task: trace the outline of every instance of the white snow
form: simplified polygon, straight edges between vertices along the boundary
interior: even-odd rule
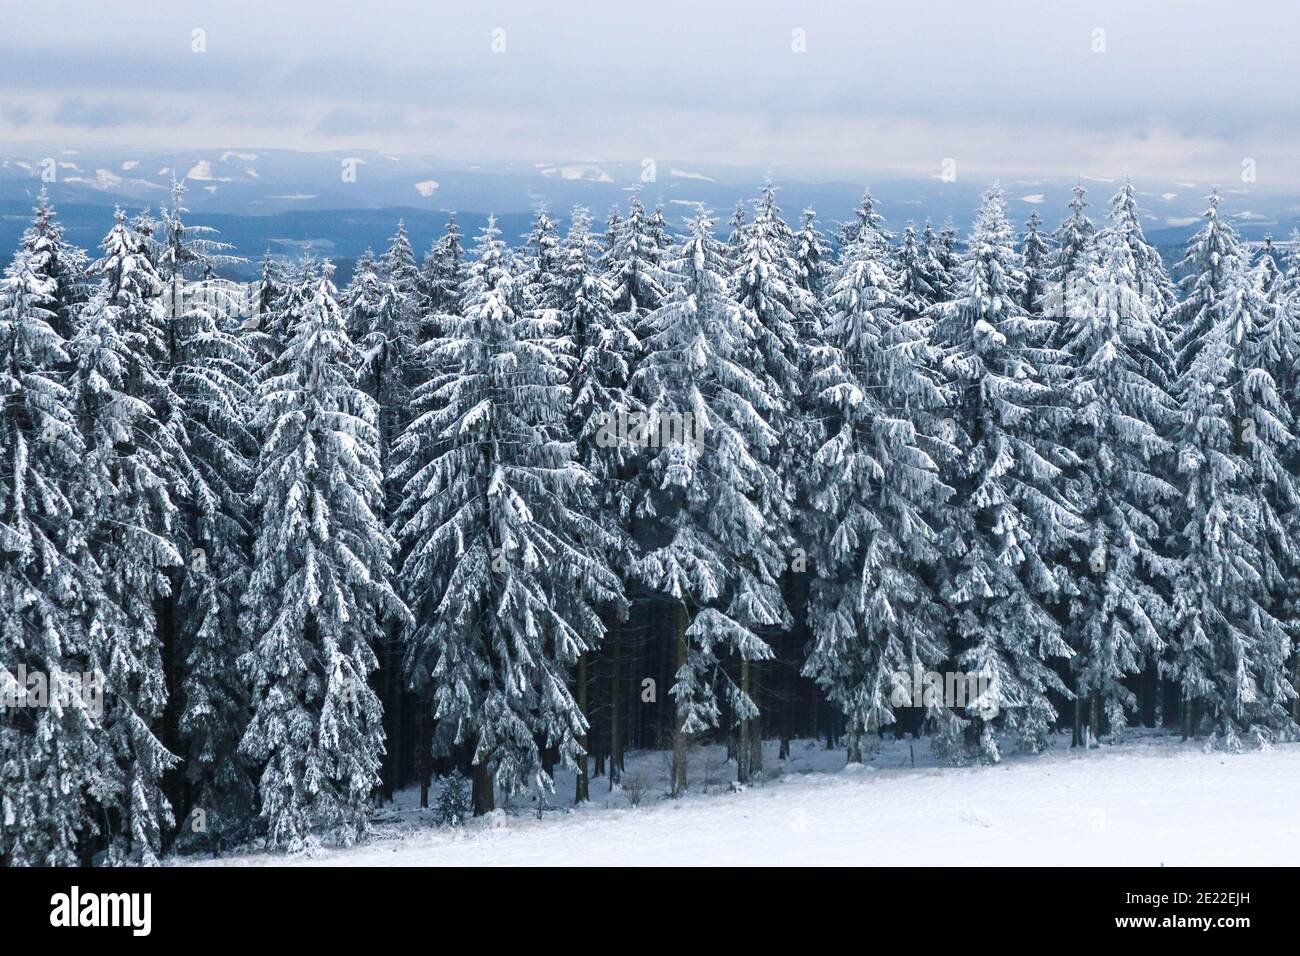
[[[694,172],[676,169],[670,169],[670,175],[674,177],[711,182],[715,182],[717,180],[702,174]]]
[[[439,182],[431,179],[426,181],[418,182],[414,184],[414,188],[420,193],[420,195],[427,198],[432,196],[439,187]]]
[[[592,164],[577,164],[554,167],[540,168],[543,175],[551,178],[558,173],[563,179],[571,181],[613,182],[612,177],[598,165]]]
[[[1031,204],[1040,204],[1044,202],[1045,198],[1044,194],[1032,194],[1020,197],[1020,201]]]
[[[648,781],[641,807],[629,807],[625,792],[608,792],[606,778],[592,779],[590,804],[572,809],[572,775],[563,771],[539,821],[535,802],[517,799],[513,809],[456,829],[439,829],[417,808],[415,791],[403,791],[396,804],[401,822],[380,823],[368,843],[345,850],[322,850],[312,857],[250,853],[215,861],[230,865],[811,865],[908,865],[974,867],[993,865],[1291,865],[1300,851],[1300,819],[1294,814],[1296,783],[1300,778],[1300,743],[1240,754],[1215,753],[1162,734],[1147,732],[1120,745],[1073,751],[1059,736],[1052,752],[1036,756],[1012,754],[997,766],[951,767],[937,764],[926,741],[888,741],[852,773],[843,767],[843,751],[826,751],[818,741],[795,741],[789,761],[777,761],[774,740],[764,750],[768,781],[739,793],[727,792],[734,773],[718,747],[698,748],[692,754],[690,795],[675,801],[664,797],[666,756],[656,752],[629,754],[628,772]]]
[[[211,160],[200,160],[193,165],[188,171],[185,176],[186,179],[201,181],[210,181],[227,182],[231,181],[229,177],[219,177],[213,175]]]

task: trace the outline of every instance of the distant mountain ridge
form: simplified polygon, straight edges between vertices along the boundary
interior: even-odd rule
[[[834,236],[839,223],[850,218],[868,184],[890,229],[899,230],[907,221],[944,223],[949,217],[964,234],[988,179],[966,175],[954,181],[876,176],[859,183],[815,181],[793,170],[694,164],[664,159],[636,162],[464,163],[419,156],[392,156],[365,150],[318,153],[240,148],[166,151],[100,146],[55,149],[33,146],[0,148],[0,249],[13,250],[41,186],[47,188],[72,241],[92,250],[108,229],[115,204],[134,210],[166,204],[173,175],[185,182],[192,219],[217,227],[242,255],[255,260],[267,252],[292,259],[308,249],[344,264],[369,248],[382,249],[401,218],[421,254],[443,229],[449,213],[455,212],[468,238],[495,212],[506,241],[517,244],[536,208],[544,205],[562,222],[576,203],[589,207],[599,231],[613,206],[624,210],[634,190],[650,208],[661,204],[674,230],[701,205],[712,210],[723,232],[737,202],[749,200],[769,175],[778,185],[786,219],[795,222],[805,206],[816,209],[823,231]],[[1149,239],[1164,251],[1177,252],[1198,223],[1209,185],[1179,183],[1148,186],[1141,193]],[[1300,227],[1300,199],[1226,183],[1223,210],[1248,240],[1270,233],[1281,240]],[[1018,226],[1037,208],[1049,230],[1064,217],[1073,179],[1003,180],[1013,224]],[[1089,188],[1090,216],[1100,224],[1119,181],[1080,180]]]

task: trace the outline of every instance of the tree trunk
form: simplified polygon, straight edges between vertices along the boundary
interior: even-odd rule
[[[420,808],[429,808],[429,796],[433,771],[432,742],[432,705],[430,693],[426,689],[421,691],[419,707],[420,720],[417,744],[418,750],[417,761],[420,784]]]
[[[1178,684],[1169,678],[1162,678],[1161,682],[1162,696],[1162,725],[1167,729],[1174,729],[1180,727],[1181,692]]]
[[[739,734],[736,750],[737,782],[741,784],[749,784],[751,777],[751,761],[752,757],[750,744],[751,722],[746,718],[739,721]],[[740,690],[743,697],[748,697],[750,693],[750,683],[751,669],[749,660],[742,659],[740,665]]]
[[[790,757],[790,750],[793,730],[797,689],[794,674],[794,667],[792,663],[785,667],[783,672],[785,676],[783,683],[785,693],[785,697],[782,703],[780,745],[778,759],[787,761]],[[793,653],[797,660],[798,649],[796,648]]]
[[[852,764],[860,764],[862,760],[861,742],[862,734],[856,727],[849,727],[846,733],[847,741],[847,763]]]
[[[577,741],[582,751],[577,760],[577,768],[575,784],[575,804],[581,804],[588,801],[589,797],[588,755],[587,751],[589,735],[585,732]],[[588,652],[583,652],[578,658],[577,679],[577,702],[578,708],[584,719],[589,719],[588,696]]]
[[[1151,660],[1144,669],[1141,679],[1141,698],[1140,709],[1142,726],[1153,729],[1156,725],[1156,715],[1158,688],[1157,664]]]
[[[763,738],[762,711],[748,722],[749,727],[748,734],[750,755],[748,768],[750,781],[761,780],[763,767],[762,758],[762,744]],[[757,662],[750,666],[749,684],[752,689],[751,695],[756,709],[759,705],[759,699],[761,695],[761,689],[758,677]]]
[[[609,690],[610,723],[609,744],[609,787],[612,791],[614,786],[620,784],[624,768],[623,745],[623,703],[621,662],[622,664],[622,622],[616,618],[610,623],[609,636],[609,667],[610,671]]]
[[[474,764],[472,768],[472,788],[473,810],[474,816],[481,816],[494,810],[494,783],[492,773],[485,764]]]
[[[1293,654],[1293,686],[1297,691],[1300,694],[1300,648]],[[1296,721],[1300,723],[1300,695],[1293,700],[1293,716]]]
[[[379,695],[382,703],[386,737],[381,778],[382,793],[385,802],[391,803],[399,785],[402,732],[402,712],[401,707],[402,683],[398,675],[400,664],[400,653],[396,647],[397,641],[392,623],[386,623],[383,627],[380,650],[380,684]]]
[[[1099,742],[1102,735],[1103,725],[1102,699],[1100,693],[1096,693],[1091,696],[1091,709],[1090,724],[1093,740]]]
[[[673,757],[671,791],[671,796],[675,798],[685,793],[687,786],[687,736],[684,730],[684,715],[676,710],[674,700],[673,747]],[[680,671],[687,661],[687,629],[689,625],[689,612],[685,604],[675,603],[673,611],[675,637],[677,670]]]
[[[182,741],[179,725],[179,716],[184,707],[183,692],[183,661],[184,649],[180,647],[180,637],[176,613],[178,596],[183,583],[185,570],[168,572],[171,588],[170,594],[155,601],[155,622],[162,650],[166,701],[162,714],[162,744],[169,752],[181,757],[182,761],[164,771],[162,777],[162,788],[173,811],[177,830],[169,833],[164,827],[162,834],[162,849],[170,848],[177,832],[185,825],[185,818],[189,811],[185,797],[186,770],[184,760],[188,755]]]

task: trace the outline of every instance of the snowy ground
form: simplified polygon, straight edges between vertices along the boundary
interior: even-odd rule
[[[1215,753],[1151,733],[1086,752],[1068,749],[1068,737],[1037,757],[1009,755],[998,766],[937,766],[926,741],[887,741],[862,767],[843,767],[843,753],[810,741],[795,741],[790,761],[777,761],[775,741],[765,749],[766,782],[741,792],[727,791],[735,769],[722,763],[721,749],[700,747],[692,755],[690,796],[674,801],[665,797],[666,760],[660,752],[629,754],[628,773],[648,784],[640,807],[599,777],[592,781],[592,803],[572,809],[572,775],[560,774],[556,792],[538,820],[537,803],[518,799],[506,811],[455,829],[438,828],[416,807],[418,793],[406,790],[365,845],[301,857],[249,852],[216,861],[229,865],[863,865],[983,866],[992,865],[1293,865],[1300,856],[1300,818],[1295,811],[1300,784],[1300,744],[1282,744],[1267,752]]]

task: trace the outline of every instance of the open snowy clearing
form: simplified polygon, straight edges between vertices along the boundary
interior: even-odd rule
[[[775,741],[764,752],[768,782],[741,792],[725,792],[735,769],[722,764],[720,748],[699,748],[692,754],[692,794],[676,801],[664,798],[664,754],[629,753],[628,774],[649,782],[641,806],[632,808],[623,792],[609,793],[603,777],[592,780],[592,804],[573,810],[565,806],[572,793],[572,775],[560,774],[553,802],[538,818],[536,803],[517,800],[511,809],[456,829],[438,828],[412,804],[417,794],[401,793],[396,822],[380,823],[366,844],[296,857],[256,852],[194,862],[233,865],[906,865],[945,866],[1032,865],[1293,865],[1300,854],[1300,819],[1294,814],[1300,781],[1300,744],[1282,744],[1266,752],[1206,753],[1201,746],[1154,733],[1085,752],[1068,748],[1068,738],[1038,757],[1010,754],[999,766],[937,766],[925,741],[888,741],[861,767],[842,768],[843,754],[810,741],[795,741],[789,761],[777,761]]]

